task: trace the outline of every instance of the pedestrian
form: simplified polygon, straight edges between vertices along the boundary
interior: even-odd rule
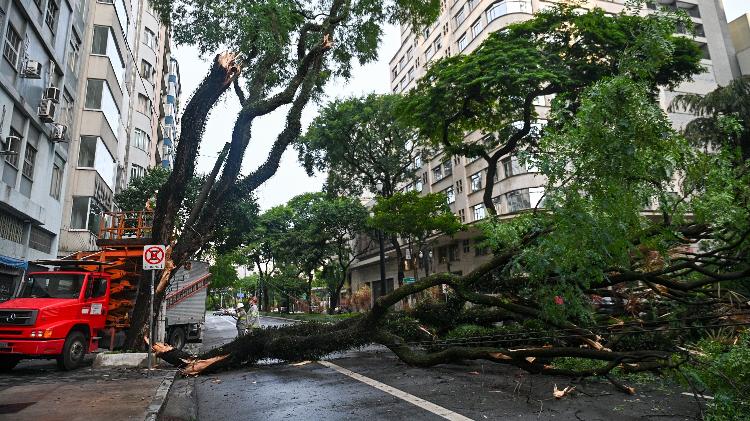
[[[257,304],[257,297],[253,296],[250,302],[251,303],[250,310],[249,319],[250,325],[250,329],[260,328],[259,311]]]
[[[236,322],[236,326],[238,333],[238,337],[246,336],[248,326],[247,321],[248,323],[248,317],[247,313],[244,308],[244,304],[241,302],[237,304],[236,317],[237,321]]]

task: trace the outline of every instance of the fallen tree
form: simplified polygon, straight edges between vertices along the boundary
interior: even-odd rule
[[[676,132],[656,101],[654,75],[670,74],[669,68],[676,66],[675,82],[694,72],[697,55],[670,46],[675,21],[668,18],[636,25],[628,19],[628,28],[645,28],[632,49],[628,49],[616,68],[571,96],[560,95],[548,117],[548,126],[525,155],[546,177],[544,205],[506,220],[491,218],[483,225],[487,245],[494,253],[488,261],[466,275],[434,273],[377,299],[369,313],[334,324],[311,323],[260,330],[196,357],[160,344],[152,344],[155,351],[166,361],[192,374],[242,367],[269,358],[290,361],[307,360],[370,343],[384,344],[406,363],[426,367],[455,361],[480,359],[513,366],[535,373],[606,377],[625,391],[631,391],[611,375],[614,369],[633,372],[676,367],[682,362],[672,356],[679,346],[700,336],[696,331],[747,324],[748,302],[741,294],[750,276],[750,170],[737,147],[695,148]],[[394,307],[408,296],[424,296],[444,285],[450,289],[448,306],[426,305],[411,311],[394,312]],[[447,336],[455,320],[472,320],[496,328],[494,335],[469,335],[458,339]],[[740,119],[718,114],[721,124],[712,125],[735,137],[749,129]],[[599,12],[575,22],[582,27],[607,27],[610,18]],[[598,362],[589,368],[571,369],[557,363],[565,357]],[[595,300],[610,298],[615,309],[605,314]],[[541,13],[540,21],[561,17],[555,10]],[[198,242],[193,234],[182,234],[174,250],[187,238]],[[527,132],[532,116],[525,112],[523,132]],[[587,64],[611,63],[612,57],[599,58]],[[568,43],[576,38],[576,25],[562,25],[572,29]],[[438,317],[438,311],[448,311],[452,317]],[[533,39],[545,39],[544,34],[531,34]],[[539,93],[533,89],[523,103]],[[656,60],[639,61],[644,55]],[[473,86],[479,96],[482,86]]]

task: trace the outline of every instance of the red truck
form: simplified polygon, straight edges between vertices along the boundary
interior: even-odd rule
[[[0,303],[0,371],[13,369],[23,358],[55,358],[62,369],[70,370],[79,366],[87,353],[94,351],[102,345],[111,349],[119,347],[124,341],[142,272],[142,258],[143,246],[151,241],[150,230],[151,212],[120,212],[104,217],[97,244],[102,250],[78,253],[65,260],[35,262],[43,266],[55,266],[54,270],[29,272],[24,279],[17,295],[8,301]],[[166,311],[164,324],[168,341],[180,349],[186,341],[201,340],[206,292],[209,281],[208,264],[204,262],[189,262],[175,272],[172,284],[165,298]]]
[[[31,272],[24,280],[20,294],[15,298],[0,304],[0,370],[10,370],[23,358],[56,358],[59,367],[68,370],[76,368],[83,360],[86,353],[96,350],[107,323],[107,316],[110,305],[110,290],[111,274],[99,271],[85,271],[77,269],[42,272]]]

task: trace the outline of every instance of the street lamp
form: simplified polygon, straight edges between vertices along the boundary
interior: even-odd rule
[[[381,290],[379,295],[385,295],[386,287],[385,254],[384,256],[384,244],[383,233],[381,229],[378,229],[379,253],[379,261],[380,275],[381,285],[380,283]],[[379,194],[382,198],[383,188],[383,182],[379,180],[376,183],[376,188]]]

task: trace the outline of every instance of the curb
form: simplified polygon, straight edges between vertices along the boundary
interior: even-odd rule
[[[150,404],[146,410],[144,416],[144,421],[156,421],[167,400],[168,394],[175,380],[178,371],[176,369],[171,375],[167,375],[161,383],[156,392]]]
[[[273,319],[290,322],[298,323],[304,321],[299,320],[286,318],[282,317],[274,316],[267,316],[263,315],[260,317],[266,318]]]

